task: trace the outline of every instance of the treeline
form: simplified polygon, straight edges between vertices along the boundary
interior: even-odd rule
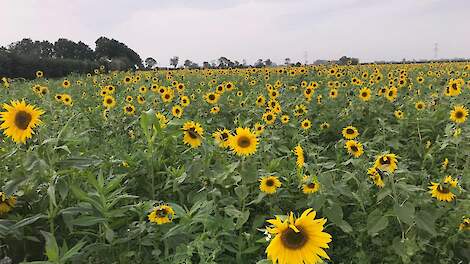
[[[138,54],[124,44],[114,39],[109,39],[105,37],[100,37],[95,42],[96,46],[95,50],[91,49],[88,45],[80,41],[76,42],[63,38],[59,39],[53,43],[46,41],[34,41],[28,38],[12,43],[6,47],[0,47],[0,76],[15,78],[19,77],[31,79],[35,77],[36,71],[40,70],[44,72],[47,77],[60,77],[65,76],[73,72],[80,73],[89,73],[103,65],[106,69],[113,70],[125,70],[143,68],[142,60]]]

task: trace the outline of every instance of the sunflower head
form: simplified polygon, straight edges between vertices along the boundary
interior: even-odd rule
[[[320,184],[315,176],[314,178],[313,178],[305,174],[302,180],[303,184],[302,185],[302,192],[305,194],[312,194],[318,192],[320,188]]]
[[[349,154],[356,158],[360,157],[363,153],[363,147],[361,143],[354,140],[348,140],[345,144],[345,148],[346,148]]]
[[[277,190],[277,188],[281,187],[282,184],[278,178],[279,177],[273,176],[267,176],[260,179],[259,178],[260,183],[259,188],[262,192],[269,194],[274,194]]]
[[[392,173],[397,169],[398,165],[397,157],[395,154],[391,153],[390,154],[386,154],[378,156],[374,164],[374,167],[387,172]]]
[[[301,216],[296,219],[291,211],[289,216],[283,220],[279,217],[266,221],[272,225],[267,228],[267,232],[274,236],[266,250],[267,256],[273,263],[285,264],[294,263],[318,263],[323,258],[329,259],[329,257],[323,249],[329,247],[327,243],[331,242],[331,235],[323,231],[326,219],[315,219],[316,213],[313,209],[309,208],[303,212]]]
[[[8,196],[4,193],[2,192],[0,192],[0,215],[6,214],[7,213],[11,211],[14,207],[16,203],[16,197],[12,195],[13,196]]]
[[[192,121],[187,121],[183,126],[184,135],[183,138],[183,142],[193,148],[197,148],[198,147],[202,144],[203,132],[204,131],[200,124]]]
[[[454,106],[454,107],[450,113],[450,120],[458,124],[464,123],[466,120],[469,114],[468,109],[465,107],[461,105],[456,105],[458,106]]]
[[[258,143],[258,140],[256,134],[252,133],[249,128],[245,128],[239,127],[236,129],[236,133],[235,135],[231,135],[229,139],[229,145],[233,152],[241,156],[246,156],[254,154],[256,151]]]
[[[33,133],[34,133],[33,128],[42,123],[40,117],[45,112],[41,110],[32,105],[28,104],[24,101],[12,101],[10,105],[4,103],[4,109],[6,109],[6,112],[0,112],[0,121],[3,121],[0,127],[0,129],[4,129],[3,133],[14,141],[18,143],[25,143],[27,139],[31,138]]]
[[[152,210],[152,211],[148,216],[149,221],[153,223],[155,223],[159,225],[164,224],[171,223],[174,217],[175,213],[172,207],[168,205],[160,205],[156,207]]]
[[[296,156],[296,164],[298,168],[304,167],[303,166],[305,161],[304,157],[304,153],[303,149],[299,143],[294,149],[293,151]]]
[[[344,128],[343,127],[342,133],[343,137],[350,140],[356,138],[359,134],[358,129],[352,126],[348,126]]]

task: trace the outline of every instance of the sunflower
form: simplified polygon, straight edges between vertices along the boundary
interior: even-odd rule
[[[361,143],[354,140],[348,140],[345,144],[345,146],[344,146],[347,150],[349,154],[356,158],[360,157],[363,153],[364,153],[362,144]]]
[[[320,124],[320,129],[325,130],[323,129],[328,129],[330,126],[330,124],[326,122],[324,122]]]
[[[64,81],[63,79],[62,86],[64,88],[69,88],[71,86],[71,82],[69,80],[65,79]]]
[[[338,96],[338,92],[337,89],[331,89],[329,93],[329,97],[334,99],[335,98]]]
[[[352,126],[348,126],[344,128],[343,127],[342,133],[343,137],[349,140],[354,139],[359,135],[358,129]]]
[[[225,86],[221,84],[216,87],[216,91],[219,95],[220,94],[224,93],[225,89]]]
[[[183,108],[179,105],[174,105],[172,108],[172,115],[177,118],[181,118],[183,114]]]
[[[359,92],[359,98],[363,101],[369,101],[371,97],[371,90],[369,88],[366,87],[362,88]]]
[[[61,94],[56,94],[54,98],[57,100],[55,101],[62,102],[62,99],[63,95]]]
[[[266,101],[267,100],[263,97],[265,96],[259,95],[261,96],[258,96],[256,103],[257,106],[262,107],[265,105]]]
[[[289,117],[288,115],[282,115],[281,118],[281,123],[286,124],[288,123],[290,118]]]
[[[316,178],[312,179],[309,176],[305,175],[304,174],[302,188],[302,192],[305,194],[312,194],[318,192],[318,191],[320,188],[320,184]]]
[[[281,187],[282,184],[278,178],[279,177],[273,176],[267,176],[260,179],[259,178],[260,183],[259,188],[262,192],[269,194],[274,194],[277,190],[277,188]]]
[[[220,107],[219,106],[215,106],[210,109],[210,113],[215,114],[216,114],[220,112]]]
[[[296,164],[298,168],[304,167],[303,166],[305,161],[303,148],[302,148],[300,144],[298,144],[293,150],[296,156]]]
[[[459,225],[459,230],[462,231],[470,231],[470,218],[466,217],[463,217],[462,221]]]
[[[42,78],[44,75],[43,71],[38,70],[38,72],[37,70],[35,74],[37,78]]]
[[[262,117],[265,122],[265,123],[269,125],[274,124],[275,120],[276,120],[276,116],[273,112],[269,111],[268,111],[264,113]]]
[[[394,87],[389,88],[385,94],[386,99],[391,102],[395,101],[396,97],[397,99],[398,94],[398,90],[397,88],[393,86]]]
[[[255,134],[258,136],[262,134],[264,132],[265,126],[260,124],[261,123],[255,123],[254,128]]]
[[[144,96],[140,95],[139,96],[138,94],[137,99],[138,104],[145,104],[145,100],[146,101]]]
[[[74,105],[73,104],[73,100],[72,97],[68,94],[62,94],[62,101],[65,105],[70,106]]]
[[[139,88],[139,92],[142,94],[146,94],[148,92],[148,88],[144,85]]]
[[[188,96],[181,96],[180,98],[180,102],[181,106],[185,107],[189,106],[190,102],[190,100]]]
[[[129,104],[125,105],[127,106],[124,106],[123,110],[125,114],[126,113],[128,115],[134,115],[135,113],[135,107],[133,105]]]
[[[219,129],[213,133],[213,136],[215,141],[219,147],[224,148],[228,148],[229,146],[229,138],[231,134],[231,132],[225,128],[221,130]]]
[[[391,154],[386,154],[378,156],[374,164],[374,167],[384,171],[388,171],[388,172],[392,173],[396,170],[398,166],[397,157],[395,154],[389,153]]]
[[[115,98],[109,95],[108,95],[104,97],[103,101],[103,105],[108,109],[110,109],[116,106],[116,102]]]
[[[202,143],[202,138],[204,130],[203,129],[200,124],[192,121],[187,121],[183,126],[184,135],[183,140],[184,143],[191,146],[192,148],[196,148],[200,146]]]
[[[380,188],[383,188],[385,184],[384,183],[381,174],[377,171],[376,167],[370,167],[367,172],[370,178],[371,179],[372,179],[375,185]]]
[[[3,106],[6,112],[0,112],[0,121],[3,121],[0,127],[0,129],[4,129],[3,133],[17,143],[25,143],[27,139],[32,138],[32,134],[34,134],[33,128],[42,123],[39,117],[45,112],[32,105],[28,104],[24,101],[11,101],[11,105],[5,104]]]
[[[217,102],[220,96],[219,94],[211,92],[210,92],[208,93],[204,96],[204,97],[207,103],[212,104],[218,103]]]
[[[301,123],[301,128],[305,130],[307,130],[311,128],[311,121],[308,119],[304,119]]]
[[[456,123],[460,124],[465,122],[469,113],[467,108],[461,105],[456,105],[458,106],[454,106],[453,110],[451,110],[450,115],[450,120]]]
[[[133,102],[133,97],[128,95],[128,97],[127,95],[125,100],[127,100],[125,101],[129,103]]]
[[[0,193],[0,215],[6,214],[7,213],[11,211],[14,207],[16,203],[16,197],[14,196],[13,195],[8,197],[5,193],[1,192]]]
[[[327,219],[315,219],[316,213],[311,207],[303,212],[299,218],[295,219],[292,211],[284,221],[278,216],[274,219],[266,220],[272,225],[267,228],[267,232],[275,236],[270,242],[266,250],[267,256],[273,263],[284,264],[300,264],[307,263],[312,264],[321,262],[321,257],[329,260],[329,257],[323,249],[329,248],[328,244],[332,239],[331,235],[323,231]]]
[[[164,93],[161,94],[161,98],[163,102],[167,103],[171,102],[174,96],[174,95],[171,89],[166,89]]]
[[[238,127],[236,130],[236,134],[229,137],[229,145],[233,152],[241,156],[246,156],[254,154],[256,151],[258,143],[257,135],[251,132],[249,128]]]
[[[451,190],[457,187],[458,181],[457,179],[453,179],[451,176],[447,176],[443,181],[439,183],[431,182],[431,186],[429,187],[431,196],[434,197],[440,201],[445,201],[450,202],[454,200],[456,196],[455,195],[455,194],[451,192]]]
[[[157,111],[156,116],[159,121],[160,128],[164,128],[168,125],[167,124],[169,121],[166,116],[159,112],[158,113]]]
[[[419,101],[415,103],[415,108],[418,110],[423,110],[425,107],[426,106],[424,102],[423,101]]]
[[[397,111],[394,111],[394,116],[398,119],[402,119],[404,118],[404,114],[403,111],[399,110],[395,110]]]
[[[171,223],[174,217],[175,213],[172,207],[168,205],[160,205],[156,207],[152,210],[152,211],[148,216],[149,221],[153,223],[155,223],[159,225],[164,224]]]

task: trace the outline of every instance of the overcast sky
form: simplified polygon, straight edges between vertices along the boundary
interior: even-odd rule
[[[182,60],[189,59],[199,63],[225,56],[231,59],[252,63],[259,58],[269,58],[281,64],[287,56],[294,61],[303,61],[306,51],[310,62],[317,59],[335,59],[344,55],[358,57],[361,61],[415,59],[434,59],[434,43],[438,43],[438,58],[470,57],[470,0],[183,0],[30,0],[0,0],[0,46],[28,37],[37,40],[54,41],[61,37],[84,42],[94,48],[94,41],[101,36],[118,39],[140,54],[143,59],[151,55],[162,65],[168,65],[170,56],[178,55]]]

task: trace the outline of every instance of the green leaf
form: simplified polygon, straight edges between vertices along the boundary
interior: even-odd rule
[[[45,247],[45,253],[48,258],[48,260],[52,262],[59,263],[60,260],[59,255],[59,248],[58,246],[55,238],[51,233],[43,231],[40,231],[43,236],[44,236],[46,244]]]
[[[240,185],[235,188],[235,192],[236,194],[240,200],[244,200],[248,195],[248,188],[245,186],[244,185]]]
[[[415,206],[409,203],[407,203],[402,206],[395,204],[393,209],[394,213],[399,219],[401,221],[409,225],[413,224],[413,220],[415,211]]]
[[[383,214],[380,210],[376,209],[368,215],[367,222],[367,226],[368,234],[372,236],[375,236],[379,232],[384,229],[388,226],[388,218],[385,216]]]
[[[13,225],[11,227],[12,230],[21,228],[22,227],[33,223],[42,218],[46,218],[46,216],[42,214],[40,214],[26,218],[23,219],[19,221]]]
[[[435,229],[435,218],[429,213],[425,211],[420,211],[416,213],[416,215],[415,219],[417,227],[429,233],[430,234],[434,235],[437,233]]]
[[[324,212],[328,219],[337,225],[341,223],[343,219],[343,212],[341,206],[340,206],[336,203],[332,203],[331,206],[324,209]]]
[[[70,224],[80,226],[91,226],[96,224],[105,222],[107,220],[105,219],[100,217],[90,216],[80,216],[70,221]]]
[[[71,258],[72,258],[81,254],[79,252],[86,243],[87,242],[81,241],[76,244],[70,249],[65,253],[63,255],[61,258],[61,262],[65,262],[64,263]]]

